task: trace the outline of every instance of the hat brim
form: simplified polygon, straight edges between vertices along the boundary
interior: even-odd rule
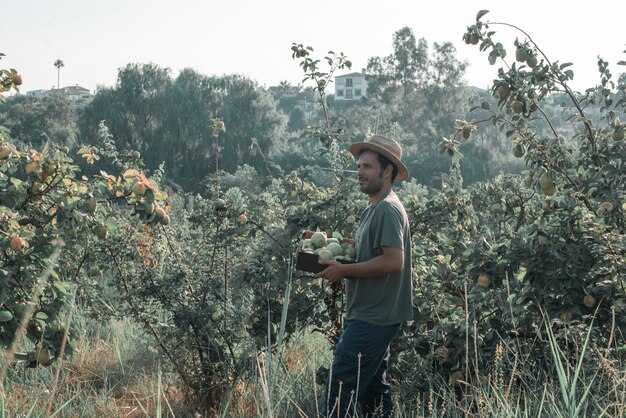
[[[383,155],[391,161],[398,169],[398,173],[395,180],[398,181],[402,181],[406,180],[409,176],[408,170],[405,165],[387,150],[386,149],[375,144],[365,142],[359,143],[354,143],[350,145],[348,149],[351,154],[356,158],[358,158],[358,156],[362,151],[369,150]]]

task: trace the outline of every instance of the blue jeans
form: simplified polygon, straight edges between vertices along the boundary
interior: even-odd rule
[[[389,345],[399,330],[400,324],[381,326],[358,320],[349,320],[345,322],[344,329],[335,350],[333,362],[328,383],[322,405],[322,417],[336,418],[356,417],[357,404],[360,404],[362,413],[366,417],[391,417],[392,410],[391,387],[386,380],[386,373],[390,356]]]

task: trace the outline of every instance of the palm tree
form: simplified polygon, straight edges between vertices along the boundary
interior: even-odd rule
[[[64,63],[62,60],[58,59],[54,62],[54,66],[57,68],[58,72],[57,85],[57,89],[59,89],[60,85],[60,68],[63,67],[64,67]]]

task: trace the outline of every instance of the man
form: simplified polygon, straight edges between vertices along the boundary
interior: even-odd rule
[[[356,263],[344,264],[334,261],[319,261],[329,266],[316,275],[335,283],[346,277],[346,319],[341,337],[336,347],[328,385],[323,404],[323,415],[329,417],[356,417],[357,403],[366,417],[390,417],[392,412],[391,388],[386,379],[389,356],[389,345],[403,322],[412,319],[412,294],[410,237],[409,224],[405,209],[392,189],[393,182],[408,179],[408,170],[401,161],[402,149],[396,141],[383,136],[375,135],[365,142],[352,144],[348,149],[357,160],[357,173],[360,190],[369,196],[370,204],[362,214],[356,233]]]

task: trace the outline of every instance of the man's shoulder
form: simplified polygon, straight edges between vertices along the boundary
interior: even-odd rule
[[[392,210],[401,214],[406,214],[405,208],[397,195],[392,191],[380,202],[380,206],[381,210]]]

